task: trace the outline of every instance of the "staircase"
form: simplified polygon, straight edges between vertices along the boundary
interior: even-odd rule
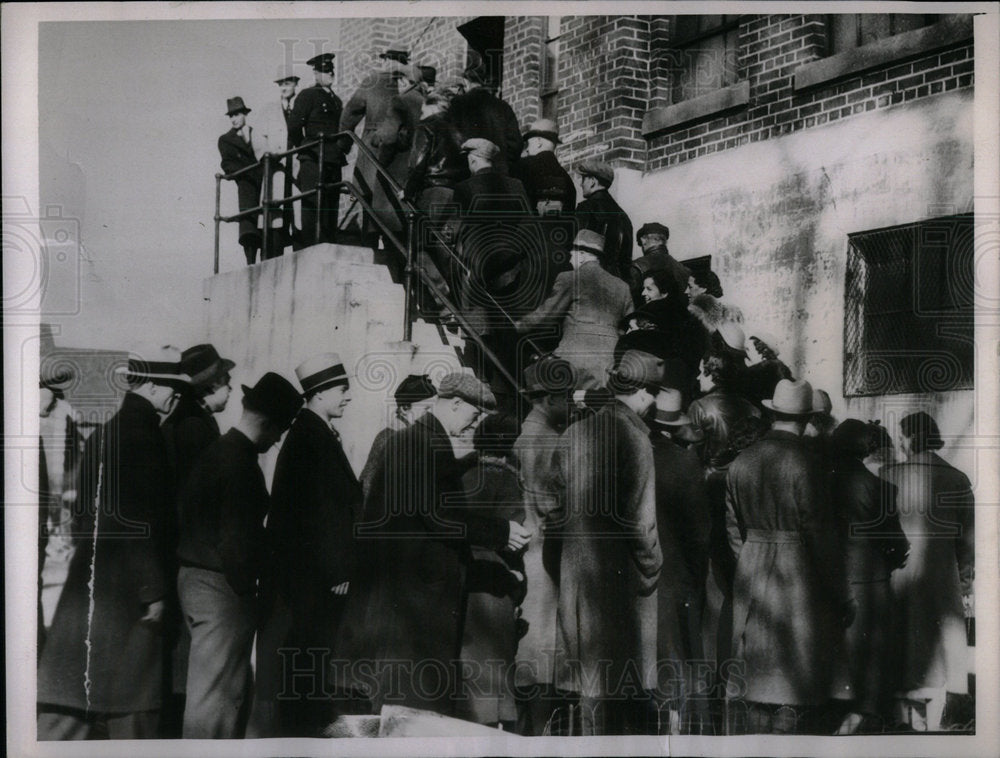
[[[342,419],[334,421],[343,438],[345,450],[356,472],[362,469],[373,439],[395,413],[393,393],[401,380],[410,373],[428,373],[436,380],[445,373],[460,369],[460,339],[437,324],[414,320],[411,341],[402,341],[404,314],[404,287],[393,282],[385,266],[373,263],[373,250],[354,246],[319,244],[278,258],[210,277],[204,281],[205,329],[209,341],[237,364],[232,373],[234,393],[225,412],[218,417],[223,430],[237,421],[241,410],[239,384],[253,385],[266,371],[275,371],[296,384],[294,368],[309,355],[330,351],[339,353],[350,375],[353,400]],[[273,449],[262,462],[269,479],[276,453]]]

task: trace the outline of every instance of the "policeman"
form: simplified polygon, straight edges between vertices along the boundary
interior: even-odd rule
[[[342,111],[342,102],[332,91],[334,75],[334,53],[325,53],[311,58],[307,63],[313,68],[316,84],[300,93],[295,101],[288,123],[290,139],[295,147],[318,139],[321,134],[325,134],[322,173],[325,186],[341,181],[341,168],[346,162],[343,152],[332,138],[337,133]],[[339,195],[327,193],[322,200],[323,207],[318,210],[316,195],[302,200],[302,234],[297,249],[319,242],[333,242],[336,234]],[[299,154],[300,166],[298,177],[299,189],[304,192],[317,188],[320,176],[319,149],[318,145]],[[320,236],[316,239],[316,213],[320,214],[321,227]]]

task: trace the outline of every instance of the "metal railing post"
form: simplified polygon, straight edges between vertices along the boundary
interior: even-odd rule
[[[318,156],[319,160],[318,169],[318,176],[316,190],[316,204],[315,241],[317,244],[322,241],[323,199],[323,188],[325,179],[324,174],[324,160],[325,134],[321,132],[319,135],[319,145]]]
[[[413,262],[415,251],[415,213],[411,210],[406,210],[406,260],[404,272],[404,318],[403,341],[411,341],[412,335],[412,316],[411,309],[413,301]]]
[[[213,274],[219,274],[220,249],[220,225],[221,219],[220,215],[221,189],[222,174],[215,173],[215,204],[214,227],[214,261]]]
[[[261,259],[264,260],[270,258],[270,250],[269,246],[271,239],[270,221],[271,211],[270,205],[272,192],[271,191],[271,157],[270,153],[265,153],[262,158],[263,174],[262,215],[261,254]]]

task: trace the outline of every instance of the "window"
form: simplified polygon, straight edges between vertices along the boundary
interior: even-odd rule
[[[936,392],[972,388],[974,371],[973,312],[973,227],[971,213],[850,235],[846,279],[844,343],[844,396],[878,395],[917,392]]]
[[[828,54],[835,54],[866,45],[881,39],[928,26],[939,20],[940,16],[928,14],[830,14],[827,21],[828,41]]]
[[[676,104],[734,84],[738,81],[738,15],[679,15],[673,17],[671,76],[671,102]]]
[[[559,60],[560,35],[561,17],[546,17],[545,21],[546,27],[541,65],[541,86],[540,90],[541,100],[541,117],[558,121]]]

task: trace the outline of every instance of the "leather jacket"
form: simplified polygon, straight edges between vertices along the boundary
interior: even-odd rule
[[[429,187],[453,187],[468,176],[467,162],[445,117],[439,113],[422,120],[416,130],[409,160],[408,175],[404,191],[407,199],[414,200],[421,191]]]

